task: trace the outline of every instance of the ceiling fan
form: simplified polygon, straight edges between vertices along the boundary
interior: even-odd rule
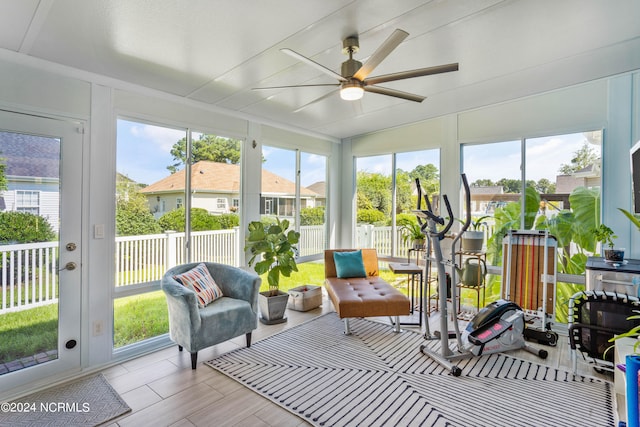
[[[341,98],[345,100],[356,100],[361,99],[365,91],[394,97],[421,103],[426,97],[393,89],[377,86],[377,84],[411,78],[455,71],[459,70],[458,63],[454,63],[400,72],[371,77],[368,75],[410,34],[397,28],[363,64],[353,58],[353,54],[359,51],[359,41],[357,36],[352,36],[344,39],[342,52],[350,57],[342,63],[340,74],[288,48],[279,49],[284,53],[312,66],[326,74],[337,79],[339,83],[282,86],[255,88],[253,89],[277,89],[298,87],[339,86]],[[297,111],[332,95],[336,91],[332,91],[297,109]]]

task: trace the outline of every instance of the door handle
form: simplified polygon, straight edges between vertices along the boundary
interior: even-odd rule
[[[60,271],[67,270],[72,271],[76,269],[77,268],[77,264],[74,262],[67,262],[64,267],[58,271]]]

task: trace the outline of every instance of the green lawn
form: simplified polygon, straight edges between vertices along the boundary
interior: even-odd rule
[[[50,305],[17,312],[7,313],[0,316],[0,363],[9,362],[27,356],[32,356],[36,354],[57,348],[57,328],[58,304]]]
[[[58,304],[40,307],[18,312],[0,315],[0,364],[53,349],[57,348],[57,326]],[[168,317],[165,297],[161,290],[151,293],[116,299],[114,303],[114,347],[119,348],[145,339],[164,334],[168,332]],[[286,290],[304,284],[311,284],[322,285],[324,278],[324,265],[317,263],[307,263],[299,265],[299,272],[288,278],[281,278],[281,290]],[[261,290],[269,289],[264,278]]]
[[[5,362],[56,348],[57,342],[57,305],[58,304],[0,315],[0,362]],[[168,319],[165,295],[160,291],[114,300],[114,347],[118,348],[168,332]],[[285,291],[298,286],[308,284],[322,286],[324,281],[324,264],[312,262],[298,265],[300,271],[289,277],[281,277],[280,289]],[[380,274],[382,278],[395,285],[402,292],[406,293],[406,275],[396,275],[386,269],[381,269]],[[268,290],[265,276],[260,291]],[[495,297],[490,290],[487,294],[487,302]],[[468,296],[475,299],[475,291],[465,291],[474,292]],[[468,297],[463,292],[463,298]],[[380,264],[384,267],[385,263]]]

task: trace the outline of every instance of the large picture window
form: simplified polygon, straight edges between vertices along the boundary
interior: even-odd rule
[[[159,288],[160,278],[170,267],[189,262],[207,261],[239,266],[239,221],[241,140],[121,119],[117,121],[116,205],[116,258],[114,314],[114,347],[119,348],[168,332],[166,300]],[[235,209],[230,208],[231,200],[238,201]]]

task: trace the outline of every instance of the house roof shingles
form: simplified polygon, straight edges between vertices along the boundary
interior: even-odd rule
[[[191,182],[191,189],[197,192],[240,193],[240,169],[239,165],[207,161],[200,161],[192,165]],[[262,169],[262,193],[275,195],[282,194],[295,194],[295,183],[273,173]],[[146,187],[140,191],[146,194],[165,193],[185,190],[185,170],[183,169]],[[301,186],[301,195],[310,197],[319,196],[315,192]]]
[[[60,154],[60,141],[55,138],[8,132],[0,132],[0,158],[6,163],[5,176],[18,177],[59,178]]]

